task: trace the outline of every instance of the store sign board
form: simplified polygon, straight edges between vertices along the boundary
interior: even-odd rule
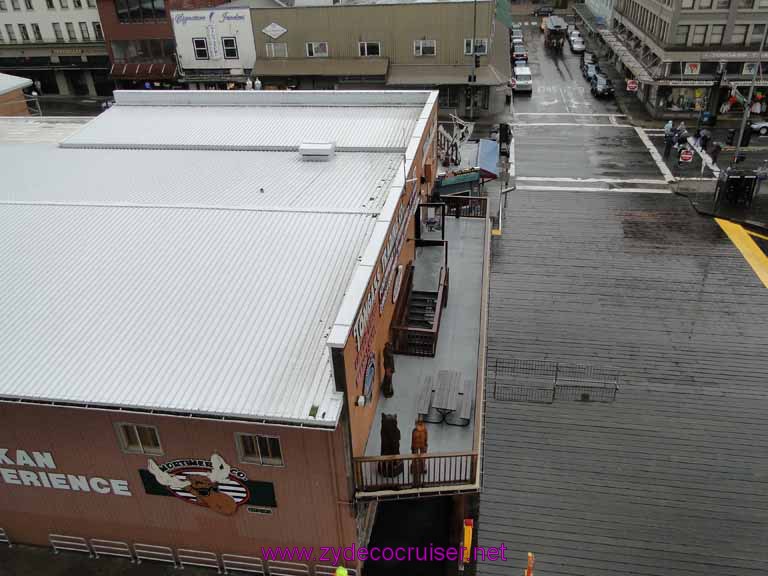
[[[210,509],[223,515],[233,515],[243,505],[267,506],[272,507],[276,506],[273,485],[268,482],[256,482],[249,480],[245,472],[230,466],[220,455],[213,453],[210,460],[198,459],[178,459],[159,464],[152,459],[148,460],[148,468],[139,470],[146,493],[151,495],[174,496],[188,503]]]
[[[684,75],[699,75],[701,68],[700,63],[696,62],[686,62],[684,69]]]
[[[757,63],[755,62],[747,62],[743,64],[742,75],[748,76],[752,76],[755,72],[757,69]]]
[[[261,30],[262,32],[268,36],[273,39],[277,39],[288,31],[286,29],[277,23],[273,22]]]
[[[127,480],[109,479],[103,477],[54,472],[49,470],[58,470],[52,453],[2,448],[0,454],[0,477],[3,484],[31,487],[46,488],[79,492],[92,492],[98,494],[111,494],[121,496],[131,496]],[[37,470],[28,470],[32,468]]]

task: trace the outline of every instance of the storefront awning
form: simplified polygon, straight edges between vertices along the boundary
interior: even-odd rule
[[[135,79],[162,80],[175,78],[177,67],[176,63],[132,63],[128,64],[113,64],[110,71],[110,76],[114,78],[125,79]]]
[[[290,58],[286,59],[257,59],[254,64],[253,75],[263,77],[278,76],[282,77],[305,76],[325,76],[329,77],[344,76],[385,76],[389,67],[389,61],[385,58],[352,58],[348,59],[328,58],[303,58],[295,59]]]
[[[606,43],[619,57],[624,65],[628,68],[639,82],[646,84],[653,84],[654,82],[652,78],[645,68],[612,32],[600,28],[599,32]]]
[[[481,174],[484,178],[497,179],[499,175],[498,165],[499,161],[499,145],[496,141],[488,139],[480,139],[478,150],[478,164]]]
[[[668,79],[666,80],[658,80],[653,83],[659,86],[688,87],[710,87],[715,85],[717,81],[711,80],[674,80]]]
[[[734,81],[728,82],[729,85],[735,87],[746,87],[751,86],[752,82],[748,80],[743,81]],[[768,87],[768,79],[764,79],[762,80],[758,79],[755,83],[755,87]]]
[[[386,85],[393,86],[437,86],[464,85],[468,84],[468,78],[472,72],[472,65],[391,65]],[[473,84],[483,86],[494,86],[506,83],[492,66],[481,66],[476,69],[477,81]]]

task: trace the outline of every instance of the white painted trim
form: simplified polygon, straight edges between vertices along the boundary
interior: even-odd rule
[[[608,183],[641,184],[650,184],[667,185],[667,181],[659,179],[623,179],[601,178],[578,178],[535,176],[537,177],[524,176],[516,178],[520,181],[545,182],[566,182],[601,183],[599,182]]]
[[[642,128],[635,127],[636,132],[643,142],[665,178],[666,182],[673,182],[675,178],[671,171],[664,161],[659,152],[648,136]]]
[[[517,186],[516,191],[553,191],[576,192],[595,192],[618,193],[634,193],[657,194],[671,194],[670,189],[632,188],[612,188],[583,187],[535,186],[526,185],[524,186]]]

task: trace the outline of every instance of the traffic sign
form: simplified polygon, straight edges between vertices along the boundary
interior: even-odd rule
[[[680,156],[680,160],[681,162],[685,162],[688,163],[693,161],[694,155],[693,151],[686,149],[681,151]]]
[[[517,82],[515,78],[511,78],[509,81],[509,87],[511,88],[515,88],[517,83]]]
[[[627,80],[627,91],[630,92],[637,92],[639,87],[638,82],[637,80]]]

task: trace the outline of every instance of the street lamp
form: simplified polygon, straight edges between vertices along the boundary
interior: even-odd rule
[[[752,75],[752,81],[750,87],[749,94],[745,103],[744,108],[745,108],[739,133],[735,152],[731,160],[730,165],[733,165],[737,158],[738,158],[745,129],[751,112],[752,102],[758,71],[761,67],[761,62],[762,54],[768,35],[768,22],[764,26],[764,31],[760,46],[758,53],[758,59]]]

